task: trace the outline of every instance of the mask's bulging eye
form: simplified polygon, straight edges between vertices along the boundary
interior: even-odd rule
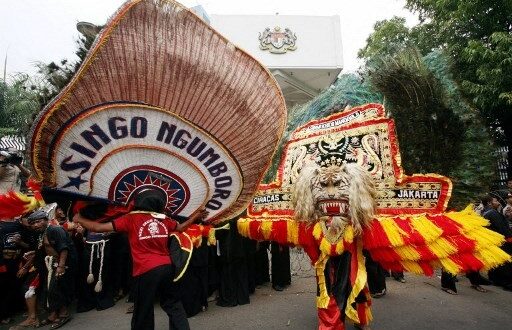
[[[339,180],[335,180],[334,182],[333,180],[333,185],[336,186],[340,186],[341,185],[341,181]]]
[[[327,185],[327,182],[320,181],[320,185],[323,187],[327,187],[328,183]]]

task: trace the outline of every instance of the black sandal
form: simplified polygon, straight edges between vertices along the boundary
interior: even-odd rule
[[[134,313],[134,305],[132,305],[128,307],[125,313],[127,314],[131,314]]]
[[[39,323],[40,327],[46,326],[47,325],[52,324],[56,321],[55,320],[51,320],[47,318],[43,320]]]
[[[457,295],[459,294],[455,291],[451,289],[447,288],[441,288],[442,290],[443,291],[449,294],[453,295]]]
[[[58,317],[51,326],[50,328],[52,329],[56,329],[61,327],[67,323],[69,320],[70,322],[71,317],[68,315],[69,316]]]
[[[471,285],[471,289],[472,288],[477,291],[480,292],[484,293],[488,292],[488,290],[484,288],[479,285]]]

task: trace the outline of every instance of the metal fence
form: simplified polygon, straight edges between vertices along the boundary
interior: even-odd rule
[[[497,166],[498,178],[497,187],[499,188],[505,186],[506,181],[509,179],[508,176],[507,170],[509,165],[508,162],[508,146],[503,146],[505,147],[501,147],[496,150],[497,162]]]
[[[313,266],[311,264],[311,260],[302,248],[295,247],[290,249],[290,264],[291,272],[292,276],[305,277],[310,277],[315,275]]]
[[[17,136],[11,135],[7,135],[0,138],[0,149],[7,150],[24,151],[26,147],[26,141],[24,137]]]

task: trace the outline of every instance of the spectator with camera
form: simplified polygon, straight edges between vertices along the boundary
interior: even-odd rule
[[[22,165],[23,158],[17,152],[13,151],[1,150],[0,153],[0,194],[4,194],[11,190],[19,191],[20,187],[20,174],[26,177],[30,177],[30,173],[28,169]]]

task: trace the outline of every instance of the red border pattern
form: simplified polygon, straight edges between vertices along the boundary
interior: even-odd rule
[[[360,112],[363,119],[366,114],[369,117],[366,119],[372,119],[368,113],[372,110],[376,110],[375,118],[380,118],[385,116],[385,112],[384,108],[381,104],[371,103],[366,105],[354,108],[346,112],[341,112],[333,114],[321,119],[311,121],[297,128],[292,134],[292,139],[297,138],[297,133],[308,130],[312,126],[326,123],[345,118],[347,118],[353,114]],[[354,118],[354,121],[359,121],[359,118]]]
[[[115,189],[119,184],[120,179],[129,173],[141,170],[145,170],[166,175],[178,182],[179,185],[184,188],[185,197],[180,207],[175,210],[172,214],[178,214],[188,203],[190,199],[190,191],[188,186],[184,180],[180,177],[173,173],[169,171],[159,167],[148,165],[141,165],[139,166],[134,166],[126,169],[120,172],[113,180],[110,186],[108,194],[108,198],[113,201],[115,201],[115,193],[117,192]]]

